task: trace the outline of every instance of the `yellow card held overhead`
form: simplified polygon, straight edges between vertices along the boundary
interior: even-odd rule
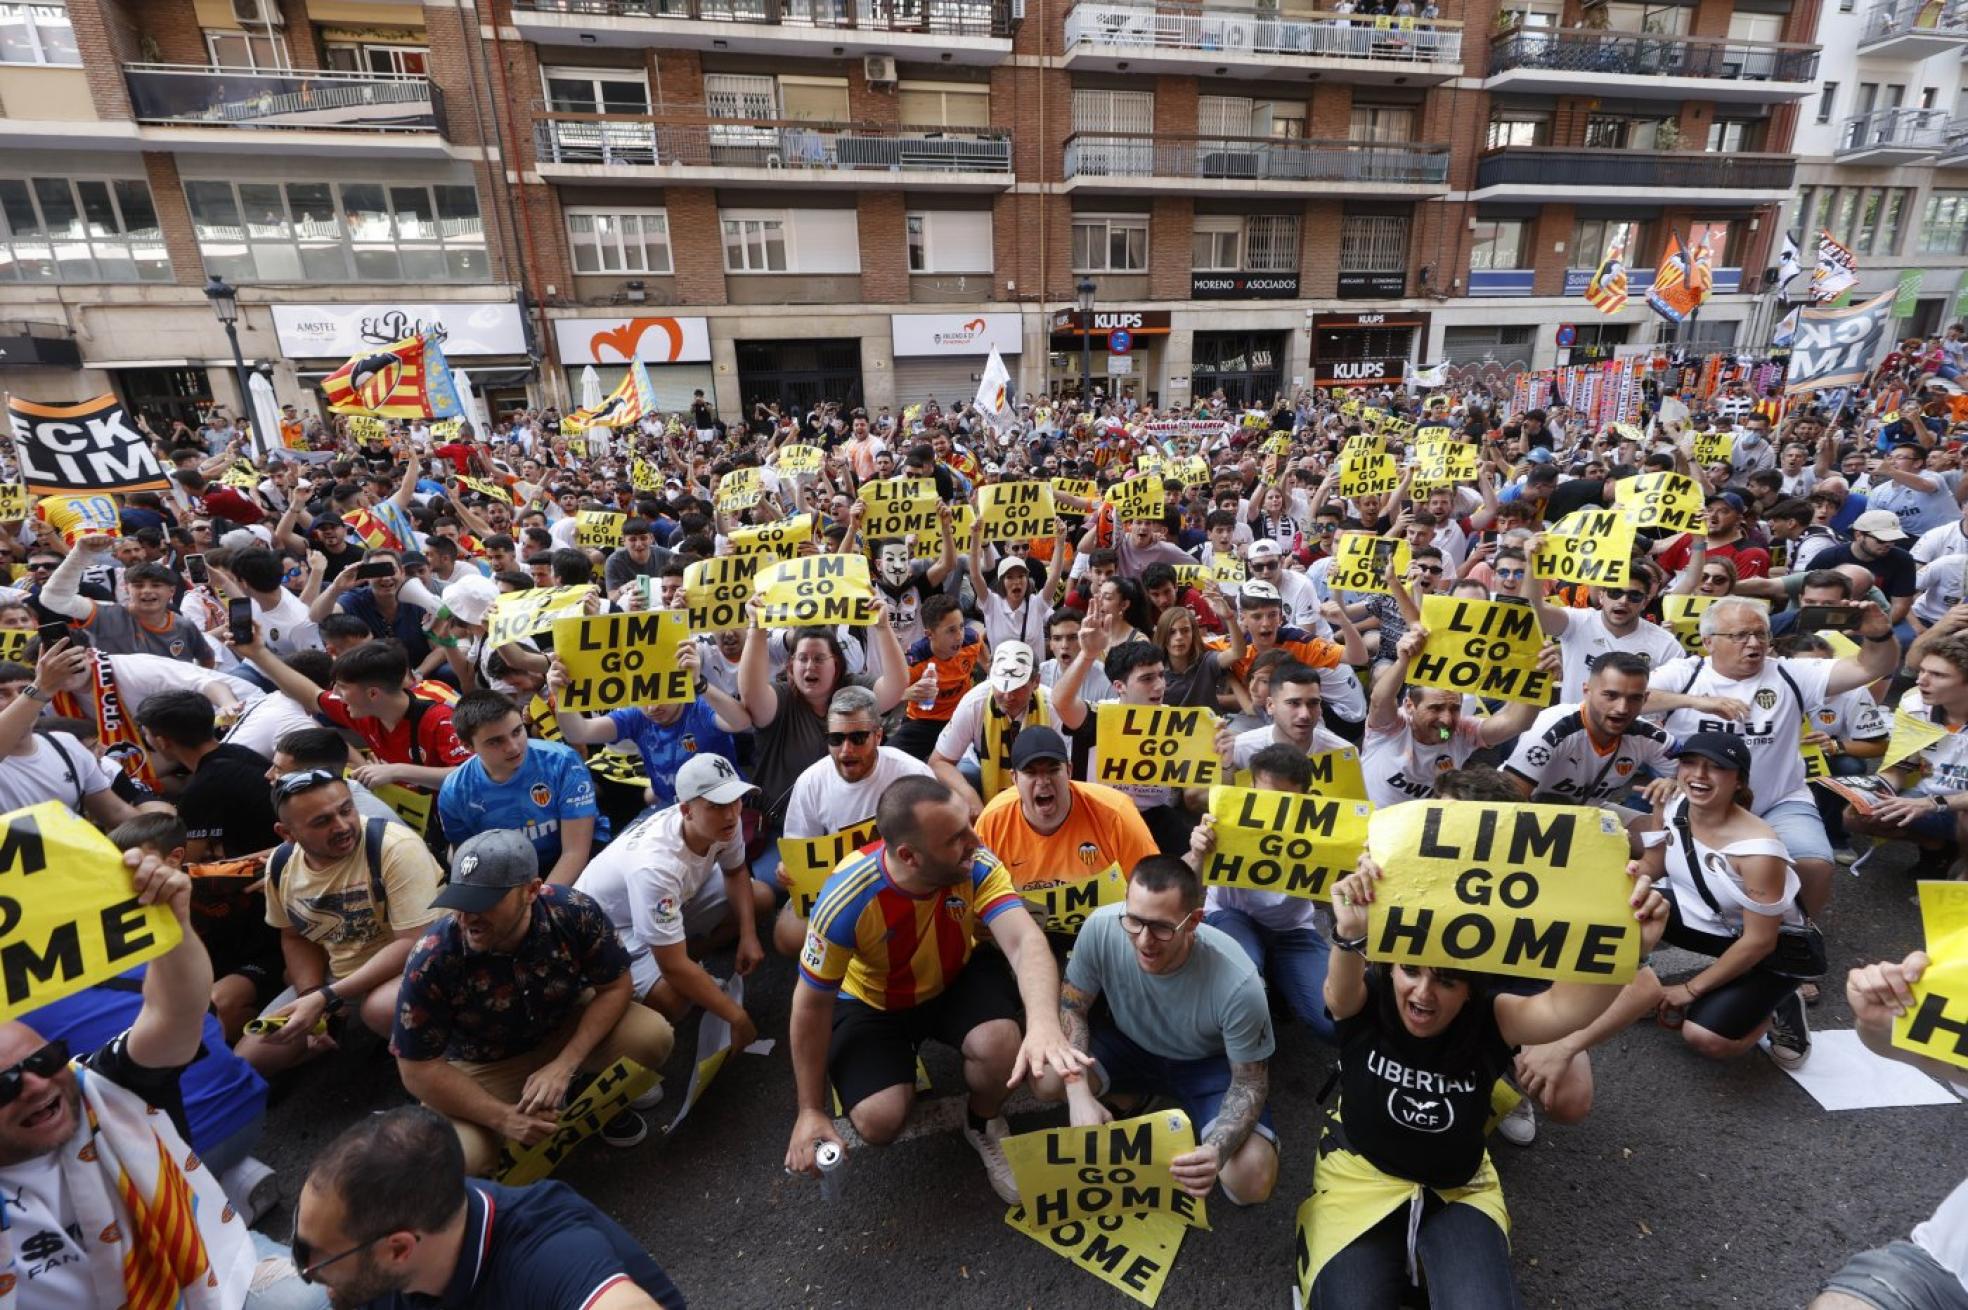
[[[1532,562],[1533,578],[1577,585],[1620,587],[1626,583],[1634,547],[1635,528],[1631,519],[1618,510],[1584,509],[1573,512],[1543,534],[1541,544]]]
[[[683,580],[685,608],[692,633],[710,633],[741,630],[751,626],[746,604],[753,593],[754,578],[765,555],[756,552],[721,556],[692,562],[686,569]]]
[[[1144,474],[1115,484],[1108,489],[1107,500],[1115,509],[1119,521],[1161,521],[1166,513],[1166,501],[1163,481],[1159,474]]]
[[[1400,475],[1393,456],[1384,454],[1353,456],[1343,455],[1339,461],[1338,494],[1351,498],[1367,495],[1383,495],[1392,493],[1399,486]]]
[[[1656,472],[1623,479],[1614,484],[1615,506],[1628,514],[1636,528],[1656,527],[1676,531],[1699,531],[1704,526],[1703,494],[1698,484],[1684,475],[1668,472]]]
[[[577,512],[576,546],[582,549],[601,548],[611,548],[621,545],[622,528],[627,516],[612,511],[590,510],[581,510]]]
[[[980,488],[979,495],[984,541],[991,542],[1031,540],[1050,535],[1054,530],[1056,514],[1052,487],[1047,482],[1033,480],[992,484]]]
[[[1139,706],[1108,702],[1097,706],[1096,752],[1098,762],[1094,781],[1109,785],[1204,787],[1223,781],[1223,762],[1215,750],[1216,716],[1208,709],[1161,706]]]
[[[1527,605],[1429,594],[1422,599],[1422,624],[1428,635],[1422,650],[1411,662],[1408,679],[1411,684],[1539,705],[1551,705],[1557,693],[1556,678],[1539,667],[1538,655],[1545,641],[1533,608]]]
[[[763,553],[790,559],[796,555],[799,545],[813,539],[815,525],[814,516],[808,512],[750,527],[734,528],[726,537],[726,545],[733,553]]]
[[[1334,591],[1343,591],[1391,594],[1388,583],[1390,567],[1395,577],[1405,577],[1411,565],[1411,547],[1404,538],[1379,537],[1363,532],[1349,532],[1338,535],[1332,564],[1328,577],[1328,587]]]
[[[569,681],[558,702],[560,710],[575,713],[593,713],[613,708],[665,704],[688,704],[696,699],[693,675],[679,664],[678,651],[692,639],[685,610],[660,610],[559,619],[553,626],[555,654],[568,670]]]
[[[760,571],[753,580],[754,589],[762,604],[757,616],[760,627],[791,627],[817,624],[859,626],[872,626],[879,621],[884,611],[872,588],[867,556],[861,555],[824,554],[784,560]]]

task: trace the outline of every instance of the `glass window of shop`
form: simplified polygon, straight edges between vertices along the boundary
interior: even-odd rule
[[[1805,187],[1801,189],[1794,214],[1794,229],[1803,233],[1802,245],[1812,247],[1818,232],[1825,229],[1856,254],[1892,255],[1898,252],[1913,203],[1912,188],[1848,187]],[[1929,249],[1930,240],[1946,238],[1935,234],[1933,196],[1968,193],[1931,192],[1926,223],[1918,239],[1923,253],[1962,253],[1959,249]]]
[[[485,282],[490,276],[483,225],[474,190],[470,185],[400,185],[377,183],[236,183],[224,181],[186,181],[185,188],[196,237],[207,271],[237,282],[348,280],[367,282]]]
[[[0,282],[170,282],[171,268],[146,181],[126,179],[0,178]]]
[[[1968,252],[1968,190],[1936,190],[1927,196],[1924,218],[1920,229],[1919,254],[1958,255]]]

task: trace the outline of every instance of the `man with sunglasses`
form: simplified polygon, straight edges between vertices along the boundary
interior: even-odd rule
[[[1572,703],[1582,698],[1589,673],[1601,657],[1616,650],[1638,655],[1656,666],[1678,659],[1685,653],[1675,635],[1642,617],[1657,576],[1649,565],[1634,560],[1626,586],[1591,588],[1594,609],[1575,609],[1546,603],[1544,583],[1526,570],[1515,582],[1514,594],[1533,605],[1545,635],[1559,643],[1562,665],[1559,702]],[[1544,539],[1540,533],[1525,544],[1526,555],[1534,559]]]
[[[1306,573],[1286,568],[1284,552],[1274,541],[1268,539],[1254,542],[1244,554],[1250,580],[1268,583],[1277,589],[1288,625],[1316,633],[1324,626],[1316,588]]]

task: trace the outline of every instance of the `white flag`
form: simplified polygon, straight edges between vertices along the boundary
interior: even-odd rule
[[[975,406],[995,428],[1003,428],[1012,422],[1013,414],[1009,396],[1010,376],[998,350],[993,346],[974,401]]]
[[[1411,363],[1404,363],[1404,383],[1409,386],[1424,388],[1438,388],[1447,386],[1447,361],[1417,368]]]
[[[1791,281],[1802,274],[1801,256],[1795,241],[1791,235],[1786,231],[1784,235],[1777,272],[1779,288],[1785,300],[1789,301],[1788,288]]]

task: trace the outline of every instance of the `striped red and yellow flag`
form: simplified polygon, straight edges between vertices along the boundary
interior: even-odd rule
[[[156,1195],[146,1199],[124,1170],[119,1175],[120,1190],[133,1227],[124,1261],[124,1286],[127,1310],[172,1310],[180,1301],[182,1290],[205,1276],[209,1259],[196,1220],[196,1201],[188,1181],[160,1138],[157,1143],[158,1153]]]
[[[1629,280],[1624,259],[1623,243],[1614,245],[1593,275],[1586,289],[1585,296],[1589,303],[1604,314],[1611,315],[1620,312],[1626,305],[1629,295]]]

